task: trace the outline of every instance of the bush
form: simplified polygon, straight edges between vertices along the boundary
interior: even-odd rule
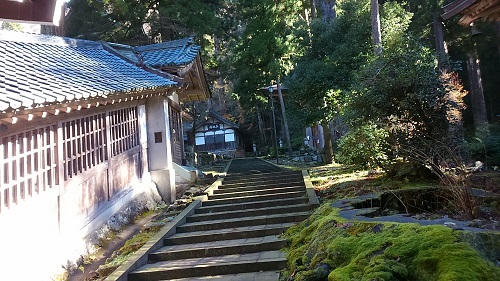
[[[387,154],[389,150],[389,145],[387,141],[389,135],[386,130],[379,128],[375,124],[369,123],[370,124],[360,126],[352,131],[350,131],[339,140],[338,145],[339,150],[336,156],[338,161],[345,164],[353,164],[362,166],[368,168],[382,167],[386,163],[388,158]]]
[[[489,133],[481,137],[476,137],[473,141],[469,143],[469,147],[471,154],[473,160],[479,160],[485,162],[489,166],[500,166],[500,125],[490,125]]]

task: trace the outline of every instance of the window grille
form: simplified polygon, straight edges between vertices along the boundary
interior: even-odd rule
[[[182,138],[182,131],[180,127],[181,127],[180,113],[176,110],[169,106],[169,110],[170,112],[169,116],[170,118],[171,138],[173,142],[179,142]]]
[[[58,171],[56,167],[57,160],[55,158],[56,153],[55,124],[6,137],[0,138],[0,213],[3,209],[10,208],[12,204],[17,204],[23,200],[58,184]]]
[[[133,148],[139,145],[139,133],[138,122],[137,107],[131,107],[110,112],[109,116],[110,120],[111,141],[112,155],[115,156]]]
[[[71,178],[107,160],[108,158],[107,153],[106,130],[105,113],[102,113],[62,123],[63,139],[63,150],[64,180]]]

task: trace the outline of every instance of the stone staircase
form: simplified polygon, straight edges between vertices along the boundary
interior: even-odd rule
[[[128,276],[129,281],[156,280],[243,280],[275,281],[279,279],[279,271],[286,266],[286,255],[280,250],[287,242],[278,236],[292,225],[307,218],[312,208],[307,195],[302,173],[282,170],[262,160],[253,159],[249,160],[233,160],[224,181],[193,214],[187,217],[186,223],[176,227],[175,234],[165,238],[163,242],[163,247],[149,254],[147,264],[131,272]]]

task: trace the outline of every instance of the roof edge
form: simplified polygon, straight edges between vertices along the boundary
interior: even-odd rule
[[[105,42],[101,42],[103,49],[118,57],[123,60],[144,70],[150,73],[166,78],[175,82],[180,86],[184,83],[184,79],[178,76],[167,73],[148,67],[142,63],[139,59],[139,63],[135,63],[137,62],[131,60],[114,49],[109,43]]]
[[[155,50],[168,48],[172,48],[185,46],[190,45],[195,45],[194,37],[187,37],[179,39],[170,41],[169,41],[158,43],[133,47],[133,51],[136,52],[142,52]]]
[[[0,40],[5,41],[25,43],[31,43],[49,45],[53,45],[75,47],[102,48],[101,44],[99,42],[81,39],[75,39],[73,38],[56,36],[40,34],[29,33],[13,31],[4,30],[0,30]]]

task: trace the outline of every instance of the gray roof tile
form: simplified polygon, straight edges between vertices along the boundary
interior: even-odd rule
[[[0,110],[15,109],[22,107],[30,107],[40,104],[51,103],[56,101],[62,102],[91,97],[106,96],[111,94],[146,89],[161,89],[176,85],[176,82],[162,76],[156,75],[125,61],[104,49],[101,43],[91,41],[49,36],[0,31]]]
[[[144,64],[150,67],[159,68],[165,66],[183,66],[193,62],[198,54],[201,47],[196,45],[193,38],[186,38],[172,41],[149,45],[134,47],[133,49],[136,54],[140,57]]]

